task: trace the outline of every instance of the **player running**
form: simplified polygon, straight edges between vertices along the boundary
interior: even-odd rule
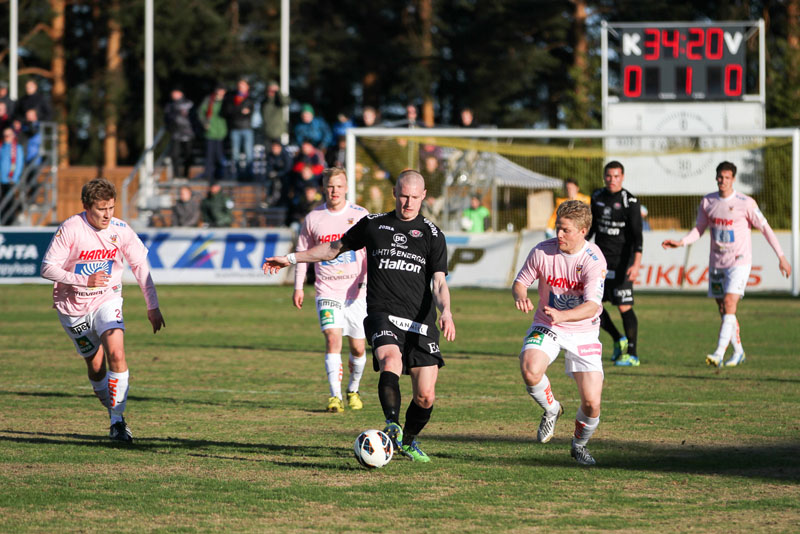
[[[610,334],[615,342],[612,360],[616,366],[639,366],[637,339],[638,335],[638,320],[633,308],[634,302],[633,285],[637,277],[641,264],[643,246],[641,207],[637,198],[622,187],[624,176],[624,167],[619,161],[611,161],[604,167],[604,179],[606,186],[594,191],[591,198],[592,226],[587,236],[587,240],[594,236],[595,242],[607,261],[608,270],[603,301],[609,301],[618,308],[622,319],[625,336],[621,335],[607,311],[603,309],[600,318],[600,326]]]
[[[406,170],[399,175],[394,191],[396,210],[386,213],[369,215],[362,219],[339,240],[318,245],[306,251],[286,256],[265,258],[263,272],[272,274],[289,265],[301,262],[329,261],[343,253],[366,248],[368,272],[367,293],[367,317],[363,323],[373,352],[373,368],[379,372],[378,394],[387,424],[384,430],[393,440],[396,449],[414,461],[429,462],[430,457],[419,448],[416,438],[430,419],[435,399],[435,388],[439,369],[444,363],[440,350],[435,307],[441,311],[437,324],[448,341],[454,340],[456,332],[450,307],[450,293],[446,282],[447,254],[444,235],[439,228],[419,213],[426,194],[424,179],[418,171]],[[406,412],[405,425],[402,429],[398,421],[401,402],[399,380],[400,374],[410,374],[412,383],[413,398]]]
[[[545,444],[553,437],[556,422],[565,410],[555,398],[545,371],[564,348],[566,374],[575,380],[581,400],[575,419],[575,429],[571,446],[571,455],[581,465],[595,465],[595,460],[586,448],[586,444],[598,426],[604,375],[602,363],[602,346],[599,340],[599,328],[606,271],[606,262],[598,247],[584,240],[593,219],[589,206],[578,200],[569,200],[559,205],[556,225],[557,237],[541,242],[531,250],[512,287],[516,308],[527,314],[535,308],[527,295],[528,288],[538,279],[538,302],[532,325],[528,331],[519,357],[522,376],[529,394],[544,410],[537,434],[538,441]]]
[[[148,251],[134,231],[123,221],[114,217],[116,193],[114,185],[104,178],[96,178],[83,186],[81,196],[85,211],[69,218],[58,228],[43,258],[41,273],[43,277],[54,282],[53,296],[55,308],[62,326],[87,364],[89,380],[96,396],[107,409],[110,417],[110,438],[115,441],[132,442],[132,434],[123,417],[128,393],[129,372],[125,357],[122,285],[123,257],[130,263],[131,269],[144,295],[148,310],[147,315],[155,333],[165,325],[159,306],[155,285],[151,277],[147,257]]]
[[[363,250],[346,252],[333,260],[315,264],[315,275],[316,304],[320,325],[326,343],[325,367],[330,389],[330,396],[327,406],[327,411],[338,413],[344,410],[341,387],[343,371],[341,353],[343,335],[348,337],[350,346],[349,365],[350,376],[347,394],[348,406],[356,411],[364,407],[358,391],[366,360],[365,353],[365,338],[363,322],[366,315],[366,255]],[[346,200],[347,180],[345,169],[334,167],[325,170],[323,177],[323,189],[326,194],[326,202],[308,214],[304,221],[295,251],[302,252],[312,246],[337,240],[356,223],[368,213],[365,209]],[[308,264],[300,263],[296,267],[293,303],[298,309],[302,308],[304,300],[303,286]]]
[[[662,248],[674,248],[687,245],[697,241],[709,226],[711,235],[708,279],[709,283],[708,296],[716,299],[721,319],[717,349],[706,357],[706,364],[717,367],[733,367],[745,362],[745,354],[741,340],[739,326],[736,316],[738,301],[744,294],[752,264],[752,246],[751,227],[759,229],[779,258],[779,271],[787,278],[791,275],[791,267],[784,255],[777,238],[753,198],[735,191],[734,184],[737,168],[733,163],[725,161],[716,166],[717,192],[706,195],[700,203],[695,227],[679,241],[667,239],[662,242]],[[733,345],[733,354],[729,360],[723,361],[729,343]]]

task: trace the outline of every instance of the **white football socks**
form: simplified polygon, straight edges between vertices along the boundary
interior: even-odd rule
[[[719,332],[718,345],[714,353],[715,356],[720,357],[724,356],[726,350],[733,336],[735,329],[738,329],[737,322],[735,314],[725,314],[723,316]]]
[[[89,379],[92,386],[94,393],[104,407],[110,409],[110,396],[108,384],[108,374],[101,379],[102,380],[96,381]]]
[[[341,383],[343,371],[342,366],[341,354],[337,353],[327,353],[325,359],[325,367],[328,379],[330,391],[330,395],[333,397],[342,398],[341,389]]]
[[[123,413],[125,409],[128,391],[129,370],[119,373],[110,371],[107,373],[108,383],[108,389],[110,397],[110,409],[111,425],[115,424],[123,419]]]
[[[599,416],[594,418],[588,417],[583,413],[581,408],[579,407],[576,415],[574,436],[572,441],[573,445],[585,446],[592,435],[599,425]]]
[[[552,415],[558,412],[560,406],[559,402],[555,400],[548,377],[544,374],[542,380],[534,386],[526,386],[526,389],[530,396],[548,413]]]
[[[743,346],[741,342],[739,324],[734,315],[735,326],[732,333],[731,338],[731,344],[733,347],[734,354],[736,355],[740,354],[744,352]]]
[[[349,357],[349,371],[350,373],[348,389],[349,392],[358,392],[360,383],[366,363],[366,358],[365,353],[358,357],[351,353]]]

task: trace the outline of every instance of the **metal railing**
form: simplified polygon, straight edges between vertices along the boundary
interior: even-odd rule
[[[51,122],[41,122],[40,129],[42,140],[38,158],[39,162],[27,164],[19,179],[0,201],[0,225],[5,226],[23,223],[30,226],[35,226],[47,224],[55,220],[57,204],[57,194],[58,140],[57,123]]]
[[[137,161],[132,171],[125,179],[122,184],[120,198],[121,196],[121,214],[123,219],[129,222],[135,206],[138,213],[140,202],[147,200],[140,198],[141,187],[136,187],[136,191],[133,195],[129,192],[133,183],[139,177],[138,185],[141,186],[142,181],[142,177],[146,171],[145,164],[145,159],[152,153],[155,157],[156,149],[166,133],[165,129],[162,126],[155,135],[152,145],[145,149]],[[160,174],[164,166],[164,160],[169,151],[163,150],[154,163],[152,174],[149,179]]]

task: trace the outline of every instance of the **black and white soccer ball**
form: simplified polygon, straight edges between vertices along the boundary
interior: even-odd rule
[[[367,468],[379,468],[385,466],[392,458],[394,450],[392,442],[388,435],[381,431],[375,429],[371,429],[363,432],[357,437],[354,443],[354,453],[356,458],[361,465]]]

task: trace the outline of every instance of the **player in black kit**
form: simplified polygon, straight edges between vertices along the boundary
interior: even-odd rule
[[[586,239],[594,235],[596,244],[600,249],[606,259],[608,272],[606,277],[603,301],[609,301],[619,308],[625,332],[623,337],[616,328],[607,311],[603,309],[600,326],[610,334],[614,340],[614,351],[612,358],[616,366],[639,366],[640,362],[637,353],[638,321],[633,309],[633,284],[637,277],[641,264],[643,236],[642,227],[641,207],[636,197],[622,187],[624,176],[624,167],[619,161],[611,161],[604,167],[604,179],[606,187],[595,190],[591,197],[592,225]]]
[[[396,210],[386,213],[369,215],[358,222],[338,241],[320,244],[308,250],[283,256],[266,258],[263,267],[264,273],[275,274],[282,268],[298,262],[314,262],[331,260],[347,250],[367,249],[367,316],[364,322],[366,334],[373,351],[373,363],[376,371],[380,371],[378,394],[386,419],[385,432],[392,438],[396,450],[415,461],[427,462],[431,459],[417,446],[416,437],[430,419],[433,408],[438,370],[444,363],[439,348],[439,327],[448,341],[455,340],[455,327],[450,307],[450,293],[446,282],[447,268],[447,253],[444,235],[438,227],[418,213],[426,194],[424,179],[418,171],[406,170],[399,175],[394,191]],[[412,382],[413,398],[406,412],[405,426],[401,428],[399,422],[401,403],[399,380],[400,374],[410,374]],[[437,324],[435,307],[441,312]]]

